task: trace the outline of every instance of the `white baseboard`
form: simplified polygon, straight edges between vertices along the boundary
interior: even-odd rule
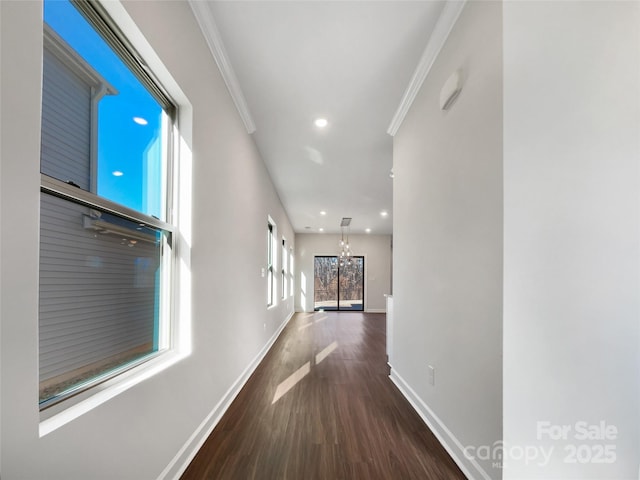
[[[468,479],[474,480],[477,479],[491,480],[491,478],[475,459],[469,459],[464,454],[464,446],[453,434],[439,418],[422,400],[402,377],[389,365],[391,368],[390,378],[400,391],[413,407]]]
[[[368,309],[367,308],[366,313],[386,313],[386,309],[382,308],[384,309]]]
[[[271,348],[285,327],[293,316],[295,312],[292,312],[272,336],[267,343],[258,354],[251,362],[194,432],[159,476],[157,480],[178,480],[184,472],[231,404],[257,367]]]

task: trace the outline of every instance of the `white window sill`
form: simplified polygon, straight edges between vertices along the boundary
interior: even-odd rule
[[[150,378],[177,363],[189,355],[173,351],[169,351],[158,356],[109,380],[71,398],[40,412],[39,436],[43,437],[72,421],[132,387]]]

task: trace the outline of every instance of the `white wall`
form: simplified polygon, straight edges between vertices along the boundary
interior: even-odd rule
[[[636,2],[506,2],[502,4],[468,3],[394,141],[394,289],[395,329],[392,376],[471,476],[513,479],[638,479],[640,452],[640,169],[640,5]],[[460,65],[466,74],[464,89],[450,113],[438,115],[436,103],[439,90],[449,72]],[[466,462],[461,450],[484,445],[488,461]],[[429,386],[426,363],[436,365],[435,386]],[[605,438],[580,438],[585,428]],[[409,255],[423,245],[420,255]]]
[[[181,278],[183,308],[191,311],[191,317],[184,315],[191,333],[190,356],[41,437],[39,433],[37,340],[38,322],[38,239],[40,104],[42,48],[42,4],[35,2],[1,2],[1,95],[2,117],[0,213],[1,279],[0,307],[1,331],[1,475],[3,479],[153,479],[164,473],[174,475],[220,412],[230,390],[294,310],[292,299],[266,310],[266,279],[261,276],[261,268],[266,266],[266,226],[268,214],[275,220],[279,232],[293,245],[294,234],[251,137],[246,132],[186,2],[126,2],[126,11],[112,3],[110,8],[134,19],[144,36],[132,35],[134,42],[149,42],[185,95],[183,116],[193,116],[182,125],[186,132],[183,154],[193,153],[192,194],[193,210],[180,237],[184,247],[191,245],[191,276]],[[186,454],[176,456],[184,445]]]
[[[476,465],[464,458],[462,447],[492,445],[502,437],[502,160],[502,5],[498,2],[468,2],[394,139],[394,325],[392,378],[405,392],[470,475],[481,478]],[[457,68],[463,71],[463,89],[451,110],[444,112],[439,109],[440,88]],[[477,461],[491,478],[500,478],[500,469],[492,468],[492,461]],[[428,365],[435,367],[435,384],[429,384]]]
[[[548,463],[510,458],[504,479],[587,479],[637,479],[639,474],[639,312],[639,233],[640,35],[640,4],[636,2],[506,2],[504,8],[504,177],[505,192],[504,391],[504,444],[554,450]],[[591,441],[577,439],[576,421],[595,425],[601,421],[618,428],[617,438]],[[538,434],[538,422],[570,426],[565,437],[553,442],[545,433]],[[591,462],[601,445],[613,445],[616,459],[612,464]],[[584,463],[571,463],[571,446],[583,445]]]
[[[354,255],[365,255],[365,311],[372,312],[384,312],[386,308],[386,301],[384,295],[390,293],[391,283],[391,235],[350,235],[350,243]],[[328,234],[296,234],[295,263],[296,274],[295,283],[295,311],[310,312],[314,310],[314,255],[339,255],[340,235]],[[301,284],[301,278],[306,279],[305,285]]]

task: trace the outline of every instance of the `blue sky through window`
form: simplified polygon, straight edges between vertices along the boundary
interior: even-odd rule
[[[108,82],[118,90],[118,95],[104,96],[98,105],[98,169],[97,173],[98,195],[158,218],[163,218],[161,195],[162,185],[163,158],[161,145],[162,137],[161,127],[162,107],[130,70],[72,4],[66,0],[44,0],[44,20]]]

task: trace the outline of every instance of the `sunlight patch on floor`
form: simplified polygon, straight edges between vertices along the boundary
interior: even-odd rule
[[[278,385],[272,401],[272,405],[276,403],[281,398],[295,386],[307,375],[309,374],[312,368],[311,361],[308,361],[302,366]],[[338,348],[338,342],[334,341],[315,355],[314,362],[314,366],[319,364]],[[300,328],[305,328],[313,324],[308,324]]]
[[[305,324],[299,327],[298,330],[301,331],[313,325],[313,323],[308,323],[306,324]]]
[[[337,341],[334,341],[324,349],[315,356],[315,363],[316,365],[320,363],[338,347],[338,345]]]
[[[291,389],[306,376],[310,372],[311,366],[310,362],[306,362],[302,367],[297,370],[285,380],[279,384],[276,390],[272,404],[274,404]]]

